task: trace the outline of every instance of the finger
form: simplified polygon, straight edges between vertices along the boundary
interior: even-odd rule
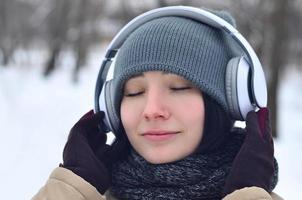
[[[83,120],[90,117],[94,114],[93,110],[91,110],[89,111],[80,118],[80,120]]]
[[[86,115],[86,117],[82,117],[72,128],[70,132],[69,138],[73,135],[82,135],[86,137],[94,137],[92,136],[100,132],[103,133],[102,129],[99,128],[100,123],[102,122],[102,118],[104,117],[104,113],[103,112],[99,112],[95,114],[91,113],[91,111],[89,111]]]
[[[103,118],[104,118],[105,115],[103,111],[102,111],[95,113],[89,117],[87,118],[89,122],[93,124],[97,124],[101,123]]]
[[[270,120],[269,109],[265,108],[261,108],[257,113],[259,124],[262,135],[263,138],[267,141],[271,143],[273,142],[271,130]]]
[[[93,111],[90,111],[82,117],[77,123],[79,126],[85,126],[97,128],[98,124],[100,124],[101,123],[103,118],[104,118],[104,112],[100,111],[102,112],[93,113]]]
[[[96,147],[101,144],[105,144],[107,140],[106,127],[105,129],[103,121],[104,115],[104,113],[102,112],[98,112],[89,118],[85,119],[88,120],[84,122],[87,129],[87,136],[90,141],[90,142],[94,143]]]
[[[257,140],[262,139],[263,139],[262,134],[260,130],[258,119],[257,113],[255,111],[251,111],[247,114],[246,123],[247,137],[253,139]]]
[[[268,124],[269,118],[268,120],[269,114],[269,112],[267,108],[261,108],[257,113],[258,120],[261,136],[263,137],[267,136],[264,134],[268,134],[266,132]]]
[[[246,125],[247,129],[255,129],[259,130],[259,126],[257,113],[255,111],[251,111],[247,114],[246,121]]]

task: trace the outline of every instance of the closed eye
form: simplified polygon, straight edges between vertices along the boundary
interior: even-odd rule
[[[129,97],[133,97],[138,96],[144,93],[144,91],[138,91],[140,92],[135,92],[127,93],[123,96]]]
[[[186,86],[182,87],[171,87],[170,89],[174,91],[179,91],[192,89],[192,87],[190,86]]]

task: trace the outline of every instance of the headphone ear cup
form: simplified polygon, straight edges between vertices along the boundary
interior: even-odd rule
[[[226,95],[229,111],[231,115],[231,117],[237,120],[241,120],[242,118],[240,111],[238,100],[237,88],[237,84],[238,68],[240,61],[241,57],[234,57],[228,62],[226,70],[225,84],[226,90]]]
[[[119,118],[114,107],[113,97],[112,80],[108,81],[106,81],[104,88],[104,100],[106,107],[106,115],[107,121],[110,131],[116,134],[120,128],[120,125],[121,123]]]
[[[252,76],[252,68],[249,64],[245,57],[241,57],[237,68],[237,98],[239,107],[239,111],[241,118],[241,120],[245,120],[248,112],[254,110],[256,110],[256,104],[253,98],[254,91],[252,85],[253,87],[252,81],[253,83]]]
[[[230,60],[227,66],[225,84],[226,82],[226,92],[227,100],[230,112],[232,117],[237,120],[245,120],[247,113],[252,110],[255,110],[256,108],[252,103],[250,95],[253,93],[250,82],[250,75],[251,71],[250,67],[248,63],[244,57],[235,57]]]

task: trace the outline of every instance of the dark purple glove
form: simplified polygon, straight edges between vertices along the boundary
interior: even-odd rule
[[[111,183],[111,166],[115,160],[119,159],[119,151],[115,150],[110,146],[106,144],[107,137],[104,130],[104,126],[100,124],[104,116],[104,112],[99,112],[95,115],[92,110],[86,114],[75,124],[71,130],[69,135],[68,140],[64,148],[63,155],[63,163],[62,167],[66,168],[72,171],[76,174],[84,179],[92,185],[102,194],[108,189]]]
[[[264,189],[269,192],[271,182],[274,171],[274,148],[271,133],[270,123],[269,118],[269,112],[267,108],[261,108],[257,113],[254,111],[249,112],[246,119],[246,136],[241,148],[235,158],[233,163],[232,168],[228,177],[224,188],[223,195],[229,194],[236,190],[246,187],[256,186]]]

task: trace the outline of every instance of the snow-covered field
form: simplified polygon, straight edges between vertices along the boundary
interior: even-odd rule
[[[53,168],[57,167],[62,160],[62,151],[69,131],[72,126],[84,113],[93,108],[93,100],[94,86],[102,54],[98,49],[91,54],[88,65],[82,72],[78,84],[72,84],[70,72],[74,62],[71,55],[66,53],[62,56],[61,67],[50,77],[46,79],[41,76],[41,67],[46,54],[41,51],[32,52],[29,54],[22,51],[17,54],[16,63],[6,69],[0,66],[0,156],[1,160],[0,171],[0,177],[1,199],[17,200],[30,199],[46,181]],[[280,168],[280,176],[278,185],[275,191],[286,199],[293,200],[301,198],[302,180],[301,166],[302,162],[301,150],[302,144],[302,100],[302,72],[292,71],[287,73],[282,78],[279,106],[280,110],[280,121],[279,125],[280,135],[279,139],[275,141],[275,150]]]

